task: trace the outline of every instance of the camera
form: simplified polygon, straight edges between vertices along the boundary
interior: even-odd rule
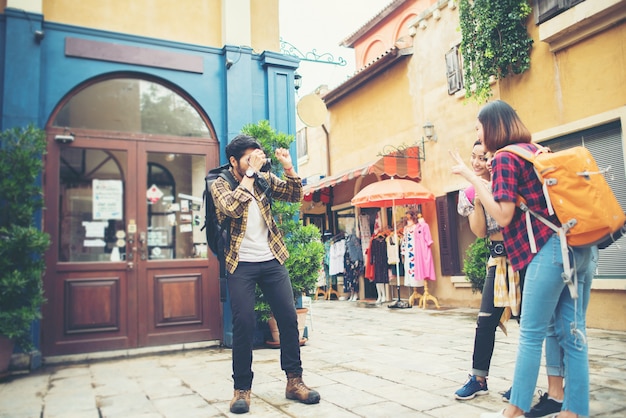
[[[268,172],[270,171],[272,166],[270,157],[268,158],[259,171],[262,172]]]

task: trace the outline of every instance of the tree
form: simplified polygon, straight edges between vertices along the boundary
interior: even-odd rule
[[[293,203],[277,201],[272,201],[272,211],[278,227],[284,237],[287,249],[290,255],[285,264],[291,280],[294,293],[294,300],[298,298],[304,293],[309,293],[315,290],[317,277],[324,253],[324,247],[321,241],[321,233],[315,225],[305,225],[298,219],[300,207],[300,203]],[[256,124],[249,124],[243,127],[242,133],[255,137],[260,143],[264,151],[272,160],[272,172],[280,177],[284,175],[282,167],[277,161],[273,153],[276,148],[288,148],[295,139],[292,135],[277,132],[270,126],[269,122],[264,120]],[[262,295],[257,288],[257,302],[255,309],[261,319],[267,319],[269,312],[269,305],[263,300]]]

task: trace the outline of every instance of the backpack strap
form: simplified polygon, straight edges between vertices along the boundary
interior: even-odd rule
[[[542,215],[530,209],[527,204],[526,200],[522,196],[518,194],[516,205],[525,213],[526,227],[532,254],[538,252],[530,219],[531,215],[543,223],[559,235],[564,270],[561,275],[564,282],[568,287],[572,298],[577,300],[577,276],[575,270],[571,268],[569,257],[569,248],[567,244],[566,232],[572,226],[566,225],[558,226]],[[533,152],[518,144],[511,144],[500,149],[496,152],[506,151],[514,154],[532,163],[536,174],[541,183],[549,214],[552,215],[555,213],[551,202],[547,188],[547,184],[539,172],[534,166],[535,157],[542,153],[552,152],[546,147],[536,144],[537,151]]]
[[[219,264],[220,295],[220,300],[224,303],[227,299],[227,277],[228,273],[225,262],[225,248],[227,243],[220,240],[218,243],[218,252],[217,256]],[[226,166],[222,166],[219,177],[225,180],[230,186],[231,190],[233,190],[238,186],[238,182],[230,170]],[[228,246],[230,243],[230,234],[231,218],[226,217],[221,226],[227,230],[226,236],[228,240]]]

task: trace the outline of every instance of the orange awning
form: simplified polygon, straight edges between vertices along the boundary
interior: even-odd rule
[[[318,190],[333,186],[363,176],[371,174],[385,175],[389,177],[407,177],[415,179],[421,179],[421,175],[419,159],[419,148],[415,146],[404,149],[400,152],[390,154],[386,155],[375,161],[359,167],[351,169],[333,176],[326,177],[314,183],[304,186],[304,194],[308,195]]]

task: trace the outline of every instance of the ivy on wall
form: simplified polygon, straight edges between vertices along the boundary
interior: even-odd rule
[[[530,67],[530,51],[533,41],[526,30],[526,20],[532,10],[526,0],[461,0],[459,5],[460,21],[462,36],[461,51],[464,64],[464,82],[466,90],[466,97],[471,97],[480,102],[485,102],[492,94],[490,86],[490,78],[500,79],[512,74],[521,74]]]

